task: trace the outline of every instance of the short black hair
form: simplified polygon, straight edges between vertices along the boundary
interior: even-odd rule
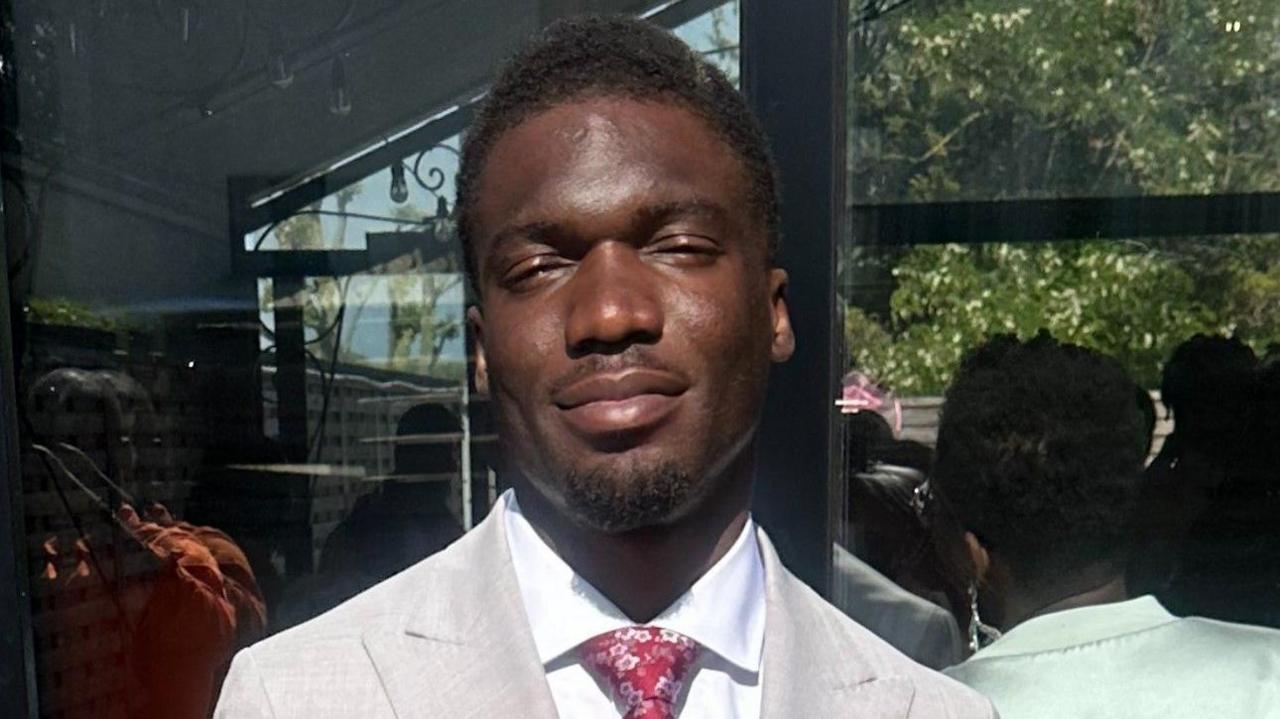
[[[473,235],[475,206],[479,180],[492,148],[504,133],[539,112],[583,98],[614,96],[679,105],[702,118],[741,159],[747,177],[749,198],[765,227],[770,261],[776,253],[778,230],[777,172],[763,131],[741,95],[721,71],[671,33],[644,20],[620,16],[580,16],[554,22],[506,64],[483,101],[463,141],[457,184],[457,220],[466,268],[473,285],[479,290]]]
[[[1173,413],[1176,434],[1181,445],[1197,447],[1212,456],[1225,461],[1241,452],[1249,453],[1249,446],[1241,443],[1244,436],[1240,429],[1246,420],[1243,408],[1251,407],[1256,399],[1253,384],[1256,372],[1261,364],[1253,350],[1239,338],[1205,334],[1197,334],[1178,346],[1163,367],[1161,385],[1161,401]]]
[[[1106,561],[1120,568],[1128,553],[1146,446],[1146,419],[1134,396],[1134,383],[1118,362],[1095,351],[1056,341],[1044,331],[1025,343],[1010,335],[1000,335],[968,353],[946,393],[940,419],[933,481],[962,526],[1005,561],[1016,580],[1034,588],[1046,588],[1091,565]]]

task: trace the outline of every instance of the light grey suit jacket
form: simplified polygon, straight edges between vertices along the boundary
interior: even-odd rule
[[[836,543],[833,547],[833,602],[850,617],[914,660],[930,668],[941,669],[957,664],[964,659],[964,639],[954,617],[945,609],[901,587],[840,545]]]
[[[396,719],[522,717],[554,718],[556,711],[523,609],[501,518],[497,511],[455,544],[321,616],[243,650],[234,658],[214,719]],[[784,568],[763,532],[759,534],[766,579],[766,630],[763,664],[762,717],[783,718],[889,717],[970,718],[995,716],[989,702],[968,688],[912,662],[831,606]]]

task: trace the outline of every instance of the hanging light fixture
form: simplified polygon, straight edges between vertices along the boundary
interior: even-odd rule
[[[191,37],[192,21],[192,15],[193,11],[190,5],[183,3],[179,9],[181,29],[182,40],[184,44],[188,43]]]
[[[286,56],[282,53],[273,52],[268,61],[268,76],[271,83],[276,87],[282,90],[291,86],[294,80],[294,76],[291,68]]]
[[[341,55],[335,55],[331,68],[330,83],[329,109],[332,115],[345,116],[349,114],[352,108],[350,93],[347,83],[344,60]]]
[[[294,80],[294,73],[286,53],[286,46],[278,9],[273,2],[268,9],[271,13],[267,26],[268,59],[267,64],[267,72],[269,80],[276,87],[283,90],[291,86]]]
[[[397,161],[391,168],[390,199],[397,204],[402,204],[408,200],[409,192],[406,180],[405,169],[403,162]]]
[[[74,19],[68,23],[68,34],[67,34],[70,52],[73,57],[78,57],[83,49],[81,33],[78,25]]]

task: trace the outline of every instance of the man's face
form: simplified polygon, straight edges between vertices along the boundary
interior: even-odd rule
[[[789,358],[794,344],[783,296],[786,275],[768,263],[764,223],[748,203],[748,183],[742,161],[699,117],[676,105],[603,97],[562,104],[528,118],[499,137],[482,169],[473,219],[481,309],[469,313],[477,334],[477,386],[492,395],[507,462],[562,514],[588,528],[614,532],[674,522],[706,499],[749,445],[762,403],[770,363]]]

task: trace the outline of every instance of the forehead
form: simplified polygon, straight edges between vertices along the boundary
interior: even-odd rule
[[[564,103],[533,115],[502,134],[489,153],[479,177],[475,216],[478,255],[483,253],[486,239],[509,224],[539,221],[584,221],[603,218],[617,211],[633,211],[651,205],[692,200],[715,204],[746,222],[749,208],[745,166],[733,149],[697,114],[680,106],[661,102],[605,97]]]

